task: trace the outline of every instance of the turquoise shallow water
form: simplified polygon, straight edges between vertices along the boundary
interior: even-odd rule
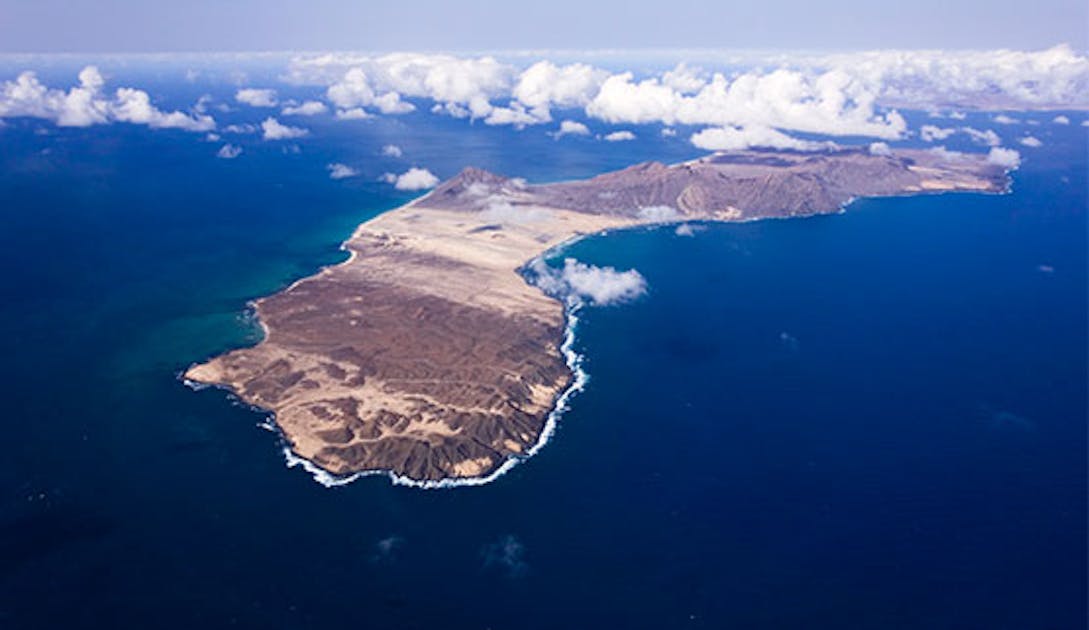
[[[357,223],[408,199],[373,181],[379,173],[420,162],[444,177],[471,163],[539,181],[585,176],[645,159],[691,158],[691,148],[644,133],[621,151],[589,138],[557,143],[537,130],[495,129],[421,115],[357,125],[319,123],[299,155],[253,141],[235,162],[214,160],[214,146],[183,134],[116,127],[34,133],[38,123],[12,120],[0,133],[0,243],[6,451],[0,470],[0,622],[6,627],[72,625],[414,627],[670,627],[1065,628],[1085,625],[1086,277],[1086,134],[1084,128],[1048,128],[1044,148],[1030,153],[1006,196],[937,196],[860,201],[843,216],[705,227],[687,238],[668,228],[623,232],[579,242],[564,253],[588,263],[638,269],[648,280],[648,295],[628,305],[583,310],[576,343],[592,379],[542,453],[487,487],[430,492],[394,487],[379,477],[328,490],[285,464],[274,435],[256,428],[262,417],[213,391],[190,392],[174,376],[190,362],[256,338],[244,304],[343,257],[337,246]],[[365,176],[336,183],[325,176],[327,161],[353,163]],[[377,154],[391,140],[407,150],[403,162]]]

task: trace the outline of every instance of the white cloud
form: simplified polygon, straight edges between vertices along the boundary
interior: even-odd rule
[[[558,131],[554,132],[553,135],[556,139],[568,135],[576,135],[585,136],[590,134],[589,128],[583,123],[571,120],[563,120],[560,125]]]
[[[998,165],[1009,170],[1016,169],[1020,164],[1020,156],[1019,152],[1013,149],[1008,149],[1000,147],[993,147],[988,154],[987,160],[989,163]]]
[[[634,269],[621,272],[612,267],[598,267],[585,264],[571,258],[566,258],[562,270],[550,269],[540,258],[531,263],[531,267],[536,274],[536,284],[544,291],[552,295],[590,301],[597,305],[617,304],[633,300],[645,294],[647,287],[646,282],[642,275]]]
[[[484,118],[485,123],[489,125],[510,125],[521,128],[527,125],[539,124],[550,119],[550,115],[546,111],[527,109],[521,103],[513,102],[507,107],[493,107]]]
[[[464,111],[473,118],[486,118],[493,108],[491,98],[510,94],[514,69],[490,57],[459,58],[448,55],[433,55],[409,53],[396,53],[375,58],[349,55],[326,55],[316,58],[295,60],[288,76],[304,77],[313,73],[324,74],[331,68],[339,68],[344,72],[327,90],[328,99],[343,110],[356,107],[375,108],[386,114],[410,112],[415,106],[400,100],[404,97],[430,99],[438,103],[451,106],[451,111]]]
[[[1038,51],[995,50],[973,51],[930,50],[890,50],[839,54],[799,59],[780,56],[770,60],[807,69],[838,68],[849,73],[869,88],[883,105],[925,109],[936,106],[967,106],[982,109],[1020,109],[1040,107],[1089,104],[1089,92],[1085,89],[1089,74],[1089,59],[1065,44]]]
[[[33,117],[51,120],[59,126],[85,127],[91,125],[124,122],[146,125],[152,128],[172,128],[190,131],[205,132],[215,129],[215,121],[208,115],[190,115],[179,111],[165,112],[153,106],[147,93],[139,89],[123,87],[117,89],[111,97],[102,91],[106,81],[95,66],[87,66],[79,74],[79,84],[66,91],[50,88],[41,83],[33,72],[23,72],[13,81],[7,81],[0,85],[0,118],[15,117]]]
[[[661,129],[660,134],[663,137],[674,137],[677,135],[677,131],[670,127],[665,127]]]
[[[622,130],[606,134],[603,138],[605,141],[612,142],[628,141],[635,140],[636,136],[633,132],[626,130]]]
[[[950,128],[942,128],[932,125],[923,125],[920,130],[920,138],[924,141],[929,142],[933,142],[937,140],[943,140],[955,133],[956,129]]]
[[[242,124],[235,124],[229,125],[223,128],[223,133],[244,134],[257,133],[258,127],[252,124],[244,123]]]
[[[646,282],[642,275],[634,269],[620,272],[611,267],[597,267],[584,264],[570,258],[565,260],[562,277],[577,295],[588,297],[596,304],[605,305],[632,300],[646,293]]]
[[[971,138],[973,142],[992,147],[1001,145],[1002,141],[998,134],[992,130],[979,130],[969,127],[963,127],[959,129]]]
[[[273,107],[277,105],[278,101],[276,91],[272,89],[243,88],[238,90],[235,95],[235,100],[241,103],[255,107]]]
[[[362,105],[370,105],[375,97],[374,90],[369,81],[366,73],[360,68],[354,68],[347,71],[341,81],[330,86],[327,90],[327,96],[332,103],[342,109],[347,109]]]
[[[336,113],[336,118],[340,120],[362,120],[372,118],[372,115],[368,113],[361,107],[344,110],[338,110]]]
[[[460,59],[446,55],[395,54],[378,57],[333,54],[294,59],[287,76],[294,81],[327,84],[327,98],[341,109],[370,108],[384,95],[391,99],[406,97],[431,99],[438,105],[432,110],[459,117],[482,118],[493,124],[527,125],[551,121],[551,109],[585,107],[589,116],[614,123],[651,122],[726,125],[761,125],[819,133],[874,135],[880,137],[898,137],[905,125],[896,112],[880,114],[874,108],[875,100],[868,88],[843,69],[806,73],[793,70],[778,70],[768,73],[754,71],[730,77],[718,72],[707,78],[683,65],[637,83],[631,73],[612,74],[580,62],[561,67],[545,59],[522,71],[488,57]]]
[[[1067,116],[1063,115],[1058,115],[1051,121],[1055,124],[1068,125],[1070,124],[1070,120]]]
[[[533,117],[540,122],[547,122],[551,120],[550,108],[564,108],[583,107],[592,99],[609,73],[585,64],[577,63],[561,67],[546,60],[534,64],[520,74],[510,95],[531,112]]]
[[[207,113],[209,105],[214,102],[214,98],[210,94],[201,95],[191,109],[195,112],[201,114]]]
[[[297,105],[290,105],[284,108],[280,114],[285,115],[312,116],[322,114],[328,111],[327,105],[319,101],[307,101]]]
[[[1033,136],[1025,136],[1018,141],[1024,146],[1034,148],[1038,148],[1042,146],[1043,142],[1037,138]]]
[[[485,209],[480,212],[481,220],[492,223],[517,224],[522,224],[547,220],[552,217],[552,213],[546,209],[535,207],[515,206],[503,199],[492,199],[487,202]]]
[[[359,175],[359,171],[347,165],[340,163],[331,163],[326,166],[331,179],[337,180],[354,177]]]
[[[658,121],[668,124],[676,123],[680,100],[684,97],[655,78],[636,83],[633,81],[634,75],[629,72],[609,77],[604,83],[600,91],[586,109],[588,115],[611,122],[648,123]]]
[[[891,106],[945,111],[955,106],[995,110],[1089,105],[1089,60],[1066,45],[1039,51],[901,51],[893,50],[813,56],[785,55],[743,55],[708,71],[681,65],[662,73],[636,75],[630,72],[611,73],[584,63],[561,65],[542,59],[523,68],[488,57],[459,58],[454,56],[403,53],[379,56],[338,53],[293,58],[287,74],[289,81],[326,86],[328,99],[340,109],[397,113],[413,107],[403,99],[430,99],[434,113],[520,126],[550,122],[555,111],[582,107],[590,118],[616,124],[660,123],[724,127],[765,127],[807,133],[898,139],[906,132],[906,122]],[[961,112],[951,111],[949,118],[963,119]]]
[[[1017,124],[1021,121],[1004,114],[999,114],[995,116],[994,115],[993,120],[995,123],[1007,125],[1013,124]]]
[[[685,237],[694,237],[697,231],[702,231],[703,228],[689,223],[683,223],[678,225],[674,231],[675,235]]]
[[[400,93],[393,89],[389,89],[379,92],[364,69],[360,68],[352,68],[346,72],[343,78],[329,87],[326,94],[328,98],[332,103],[343,111],[353,111],[366,112],[366,108],[375,109],[384,114],[397,114],[406,113],[414,110],[415,106],[410,103],[403,101]]]
[[[399,158],[403,156],[403,151],[398,145],[388,144],[383,146],[381,151],[382,155],[389,157]]]
[[[730,126],[735,127],[774,127],[798,131],[836,135],[860,135],[884,138],[899,138],[906,128],[904,119],[896,112],[876,113],[874,95],[847,73],[837,70],[815,75],[807,75],[796,71],[780,69],[766,74],[751,72],[730,79],[718,72],[696,93],[689,95],[677,91],[657,78],[651,78],[636,82],[631,72],[615,75],[606,80],[597,96],[586,108],[588,115],[614,123],[650,123]]]
[[[874,142],[869,145],[868,150],[871,155],[880,156],[888,156],[892,154],[891,148],[887,143],[881,142]]]
[[[678,211],[674,208],[670,206],[659,205],[653,206],[640,207],[638,214],[639,218],[654,222],[667,222],[675,220],[679,217]]]
[[[662,75],[662,83],[680,94],[694,94],[700,91],[706,82],[706,80],[698,69],[691,68],[686,64],[682,62]]]
[[[217,152],[216,157],[223,159],[233,159],[238,157],[243,151],[241,147],[229,143],[223,145]]]
[[[947,149],[944,145],[930,149],[930,153],[934,155],[939,159],[946,162],[958,162],[964,160],[966,156],[964,153]]]
[[[394,185],[397,190],[410,191],[422,190],[432,188],[439,183],[439,179],[427,169],[414,167],[401,174],[386,173],[382,176],[381,180]]]
[[[308,130],[301,128],[284,125],[272,117],[267,117],[261,124],[262,134],[263,140],[272,140],[295,139],[308,135]]]
[[[199,116],[195,118],[181,112],[163,112],[152,105],[148,94],[144,91],[130,88],[119,88],[115,94],[115,101],[113,107],[113,117],[117,121],[148,125],[153,128],[173,128],[194,131],[207,131],[215,128],[214,120],[207,116]]]
[[[829,143],[814,142],[798,139],[771,128],[759,126],[736,127],[709,128],[693,134],[690,139],[691,143],[698,148],[714,151],[740,150],[752,147],[762,147],[811,151],[834,146]]]
[[[407,96],[429,98],[441,103],[455,103],[466,105],[475,116],[486,116],[488,98],[509,93],[512,69],[491,57],[465,58],[442,55],[393,54],[381,58],[381,74],[379,84],[385,84]]]
[[[402,101],[400,95],[394,92],[390,92],[374,98],[374,105],[382,114],[401,114],[410,112],[415,110],[415,106],[410,103]]]

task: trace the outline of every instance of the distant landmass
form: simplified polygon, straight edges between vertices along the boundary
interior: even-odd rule
[[[565,336],[565,304],[527,281],[532,261],[579,236],[618,228],[684,221],[740,221],[837,213],[854,198],[948,191],[1001,192],[1009,185],[1005,169],[981,155],[944,155],[933,151],[844,149],[820,152],[754,151],[723,153],[675,165],[648,163],[578,181],[534,185],[470,167],[416,201],[361,224],[344,245],[351,257],[253,304],[266,336],[256,346],[230,351],[186,370],[187,382],[224,387],[247,403],[272,412],[292,455],[336,478],[384,472],[399,480],[427,486],[483,482],[534,452],[549,435],[557,403],[573,384],[574,372],[561,347]]]

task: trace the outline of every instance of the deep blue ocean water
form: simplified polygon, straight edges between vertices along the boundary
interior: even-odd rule
[[[275,436],[256,427],[264,418],[213,390],[192,392],[175,375],[193,361],[257,339],[244,304],[344,257],[337,247],[357,223],[411,198],[373,180],[383,172],[420,164],[447,178],[469,163],[537,181],[582,177],[648,159],[674,161],[698,155],[683,139],[661,139],[651,127],[623,147],[581,137],[554,141],[541,129],[500,129],[421,114],[356,123],[306,120],[313,133],[296,152],[243,136],[241,158],[221,161],[198,135],[117,125],[76,130],[12,119],[0,131],[0,380],[3,384],[5,456],[0,460],[0,627],[155,627],[578,628],[1080,628],[1086,624],[1086,280],[1087,136],[1085,127],[1041,124],[1042,149],[1028,150],[1010,196],[949,195],[859,201],[841,216],[704,227],[690,238],[664,228],[623,232],[579,242],[564,254],[588,263],[640,270],[650,292],[632,304],[583,310],[576,341],[592,379],[542,453],[487,487],[421,492],[372,477],[332,490],[285,464]],[[362,177],[333,182],[324,167],[333,160],[354,165]],[[381,157],[380,147],[392,141],[406,150],[403,160]]]

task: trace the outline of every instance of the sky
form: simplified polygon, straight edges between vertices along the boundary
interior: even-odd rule
[[[48,52],[89,53],[340,50],[485,51],[489,50],[699,48],[820,51],[899,48],[988,49],[996,48],[1039,49],[1066,42],[1078,50],[1089,49],[1089,2],[1082,0],[915,0],[908,2],[862,2],[855,0],[732,0],[672,0],[665,2],[558,0],[534,3],[479,0],[402,0],[385,2],[334,0],[191,0],[184,2],[150,2],[146,0],[0,0],[0,53]]]

